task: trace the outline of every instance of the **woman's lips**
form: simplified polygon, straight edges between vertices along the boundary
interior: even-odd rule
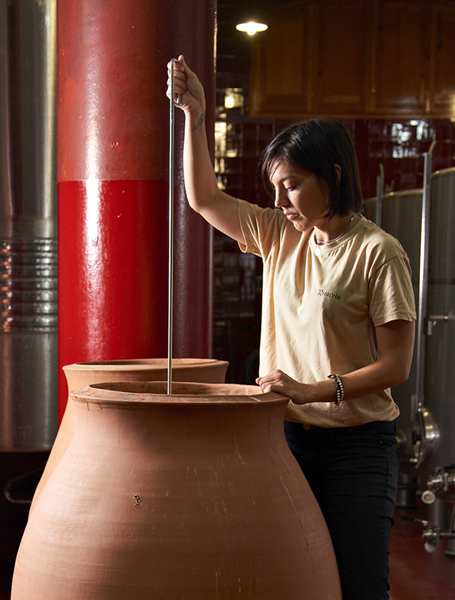
[[[298,214],[294,213],[285,213],[285,216],[290,220],[294,220],[298,218],[299,216]]]

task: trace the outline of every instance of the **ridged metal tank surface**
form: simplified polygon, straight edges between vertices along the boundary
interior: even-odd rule
[[[13,239],[0,241],[0,296],[2,307],[0,318],[0,355],[3,359],[0,389],[0,401],[2,420],[0,431],[0,451],[22,451],[45,450],[51,447],[57,428],[57,240],[29,240]]]
[[[72,393],[77,417],[74,438],[44,489],[29,520],[17,558],[12,589],[12,600],[131,600],[221,600],[342,600],[335,555],[322,513],[284,438],[283,419],[288,399],[276,393],[264,394],[255,386],[176,383],[173,395],[165,395],[166,383],[117,383],[92,385]]]

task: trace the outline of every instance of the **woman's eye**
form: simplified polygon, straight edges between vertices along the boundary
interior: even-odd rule
[[[294,190],[296,186],[291,186],[284,188],[287,190],[285,191],[290,191]]]

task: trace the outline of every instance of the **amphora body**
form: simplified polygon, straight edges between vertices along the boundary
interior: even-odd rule
[[[29,521],[17,556],[11,600],[247,600],[342,600],[335,557],[324,518],[300,468],[288,448],[282,428],[287,399],[276,393],[261,394],[260,388],[248,386],[174,383],[171,396],[166,394],[166,383],[116,383],[92,385],[72,393],[76,419],[74,436],[39,497]]]

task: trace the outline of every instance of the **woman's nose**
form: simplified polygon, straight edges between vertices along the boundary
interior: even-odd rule
[[[276,190],[275,193],[275,199],[274,203],[277,208],[281,208],[289,203],[287,197],[285,190]]]

